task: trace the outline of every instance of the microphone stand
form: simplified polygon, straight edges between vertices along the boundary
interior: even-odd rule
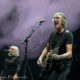
[[[25,43],[25,49],[24,62],[24,70],[25,68],[23,75],[24,73],[24,77],[26,77],[26,74],[27,70],[26,69],[28,68],[30,75],[31,79],[29,80],[33,80],[32,72],[31,71],[30,66],[28,62],[27,51],[28,44],[28,40],[36,30],[44,21],[41,21],[39,22],[35,25],[36,27],[32,29],[30,33],[26,38],[24,41]],[[26,79],[25,78],[25,80],[26,80]]]

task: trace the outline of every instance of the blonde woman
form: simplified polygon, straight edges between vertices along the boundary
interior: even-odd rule
[[[19,66],[20,68],[19,63],[19,48],[16,46],[10,46],[9,50],[8,51],[8,56],[5,61],[4,65],[3,76],[5,79],[3,80],[16,80],[17,76],[17,72],[19,71]]]

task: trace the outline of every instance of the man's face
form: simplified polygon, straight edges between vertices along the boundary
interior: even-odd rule
[[[62,16],[61,15],[58,15],[54,16],[54,25],[56,29],[59,29],[62,25]]]

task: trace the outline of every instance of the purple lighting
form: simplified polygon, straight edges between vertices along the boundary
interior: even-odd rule
[[[56,12],[65,12],[63,13],[67,16],[68,22],[68,26],[67,28],[71,31],[73,31],[77,29],[78,27],[79,29],[80,21],[79,23],[80,19],[80,8],[79,10],[80,4],[80,0],[0,0],[0,48],[4,46],[5,45],[6,45],[10,44],[19,46],[20,50],[21,57],[23,57],[24,53],[24,46],[25,45],[21,44],[21,40],[22,42],[27,36],[29,34],[33,27],[35,27],[36,22],[41,19],[45,19],[45,23],[42,24],[35,32],[31,37],[29,40],[28,49],[28,56],[29,58],[33,58],[38,57],[42,50],[46,44],[47,41],[50,34],[54,29],[53,23],[52,23],[51,19],[52,15]]]

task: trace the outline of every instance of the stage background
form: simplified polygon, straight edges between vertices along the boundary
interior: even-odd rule
[[[54,26],[52,22],[52,15],[56,12],[62,12],[66,15],[68,22],[67,29],[69,29],[72,33],[73,31],[74,37],[74,46],[77,50],[75,51],[78,51],[80,47],[79,43],[80,41],[80,37],[79,39],[80,33],[79,29],[80,25],[80,0],[0,0],[0,50],[1,50],[7,46],[14,45],[18,46],[20,51],[20,56],[21,62],[24,58],[25,52],[25,44],[23,44],[24,41],[31,31],[32,29],[36,27],[36,23],[38,24],[39,21],[43,19],[46,21],[44,22],[43,22],[30,38],[28,44],[28,53],[27,53],[32,72],[36,75],[38,73],[37,70],[38,67],[36,63],[37,59],[46,45],[47,42],[50,34],[53,31],[55,31]],[[80,52],[76,52],[74,53],[78,53]],[[78,61],[79,63],[79,58]],[[78,47],[77,45],[78,43]],[[36,73],[35,71],[36,69]]]

